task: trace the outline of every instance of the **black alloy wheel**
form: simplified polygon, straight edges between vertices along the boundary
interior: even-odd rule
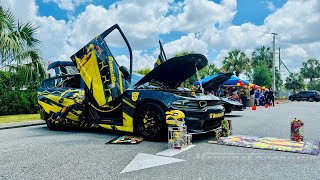
[[[167,126],[165,122],[165,112],[161,106],[155,103],[147,103],[142,105],[141,105],[135,114],[135,127],[136,129],[145,139],[153,141],[161,140],[165,137],[166,131]]]

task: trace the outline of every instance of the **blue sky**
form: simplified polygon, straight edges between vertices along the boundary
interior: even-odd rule
[[[246,22],[251,22],[257,25],[262,25],[265,18],[272,12],[268,7],[268,3],[272,3],[276,9],[282,7],[286,0],[270,0],[266,1],[262,0],[237,0],[237,13],[233,20],[233,24],[240,25]],[[60,9],[57,3],[51,2],[45,2],[42,0],[36,0],[36,2],[39,7],[39,16],[52,16],[59,20],[63,19],[64,20],[68,20],[68,13],[70,14],[69,10]],[[101,5],[106,8],[107,8],[116,1],[95,0],[89,3],[97,5]],[[86,6],[88,3],[85,3],[78,6],[71,14],[75,16],[84,11]],[[214,0],[212,2],[221,3],[221,0]]]
[[[133,49],[134,69],[138,69],[152,66],[159,52],[158,41],[160,39],[168,56],[183,51],[190,51],[203,54],[208,58],[210,62],[221,68],[222,60],[230,50],[239,49],[244,51],[249,58],[254,49],[263,45],[271,46],[272,37],[270,33],[275,31],[279,34],[276,39],[276,48],[281,47],[283,60],[292,71],[297,71],[301,67],[301,63],[311,57],[320,58],[320,35],[318,31],[320,24],[320,0],[314,0],[192,0],[180,1],[168,0],[155,1],[145,0],[124,0],[118,1],[100,0],[0,0],[1,5],[11,9],[22,22],[32,21],[39,26],[38,36],[42,41],[42,53],[46,61],[69,60],[70,56],[94,37],[117,22],[126,35]],[[118,56],[119,61],[129,61],[127,56]],[[281,74],[287,75],[284,69]]]
[[[232,21],[233,25],[240,25],[248,22],[252,23],[256,25],[263,25],[265,19],[269,14],[273,12],[268,6],[268,4],[273,4],[276,9],[280,8],[284,5],[287,0],[237,0],[237,12],[234,17]],[[45,2],[42,0],[36,0],[36,3],[39,7],[39,16],[53,16],[55,19],[68,21],[71,16],[76,16],[85,10],[86,5],[93,4],[97,6],[101,5],[105,8],[109,8],[109,6],[118,1],[100,0],[96,0],[89,2],[81,4],[73,11],[68,10],[59,8],[58,4],[54,2]],[[160,38],[166,42],[171,41],[177,39],[187,33],[176,31],[174,31],[169,34],[161,35]],[[212,2],[221,3],[221,0],[214,0]],[[177,2],[182,2],[180,1],[174,1]]]
[[[270,9],[269,4],[273,5],[275,9],[281,8],[287,0],[259,0],[261,1],[253,0],[237,0],[237,12],[233,18],[232,24],[236,25],[240,25],[244,23],[251,23],[257,25],[263,25],[265,18],[271,13],[273,13],[274,9]],[[112,1],[96,0],[81,4],[76,8],[72,11],[60,8],[58,4],[54,2],[45,2],[42,0],[36,0],[36,3],[39,7],[39,16],[53,16],[55,19],[68,21],[69,18],[78,16],[81,12],[85,11],[86,6],[89,4],[93,4],[97,6],[102,6],[107,9],[114,3],[118,1]],[[187,34],[186,32],[178,31],[171,31],[170,33],[164,34],[159,34],[159,39],[164,43],[176,40],[183,36]],[[208,53],[211,56],[217,56],[218,52],[215,50],[209,50]],[[149,53],[154,50],[154,46],[153,48],[147,48],[143,51]],[[212,0],[216,3],[221,4],[221,0]],[[167,15],[173,14],[173,12],[169,12]],[[184,1],[175,1],[176,3]]]

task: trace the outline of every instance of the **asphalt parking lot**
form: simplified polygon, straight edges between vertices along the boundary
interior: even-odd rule
[[[137,145],[112,145],[104,143],[120,135],[116,133],[76,131],[49,131],[45,125],[0,130],[0,179],[202,179],[320,179],[320,155],[309,155],[275,151],[244,148],[210,144],[205,143],[212,138],[211,135],[196,136],[193,141],[196,146],[171,157],[156,156],[156,154],[167,149],[167,142],[152,142],[144,141]],[[233,113],[225,118],[232,120],[234,134],[275,137],[286,139],[290,137],[290,121],[295,118],[302,119],[305,124],[305,139],[320,139],[320,126],[319,113],[320,103],[314,102],[290,102],[285,104],[280,104],[270,108],[258,107],[256,111],[249,110],[239,113]],[[155,165],[154,167],[144,168]]]

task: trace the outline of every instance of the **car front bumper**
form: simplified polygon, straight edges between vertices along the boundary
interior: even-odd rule
[[[232,112],[233,111],[244,111],[243,105],[231,105]]]
[[[222,105],[218,105],[218,106],[209,107],[202,110],[180,110],[185,113],[185,122],[187,126],[188,132],[192,134],[198,134],[210,132],[221,127],[221,120],[225,119],[224,118],[224,109]]]

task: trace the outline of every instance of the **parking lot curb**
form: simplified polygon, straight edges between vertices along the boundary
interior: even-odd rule
[[[47,124],[42,120],[38,120],[40,121],[32,121],[22,122],[18,122],[10,123],[0,124],[0,130],[8,129],[17,128],[23,127],[34,126]]]

